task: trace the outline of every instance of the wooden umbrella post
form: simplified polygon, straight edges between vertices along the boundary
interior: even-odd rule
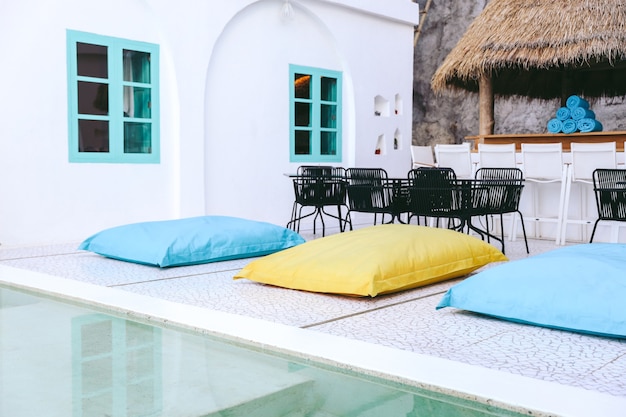
[[[486,135],[492,135],[494,132],[494,101],[493,86],[491,77],[486,74],[482,74],[479,80],[479,136]]]

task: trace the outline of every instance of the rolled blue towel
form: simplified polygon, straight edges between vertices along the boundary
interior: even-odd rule
[[[589,102],[584,99],[576,95],[573,95],[568,98],[566,102],[566,106],[570,109],[573,109],[577,107],[589,108]]]
[[[574,133],[578,130],[576,121],[572,119],[568,119],[562,122],[563,126],[562,129],[563,133],[569,134]]]
[[[558,109],[556,113],[556,118],[561,121],[563,121],[569,118],[570,118],[571,112],[569,108],[565,107],[562,107]]]
[[[562,121],[557,118],[554,118],[549,120],[547,124],[547,128],[549,133],[560,133],[562,130]]]
[[[591,110],[581,107],[577,107],[571,110],[571,117],[572,119],[577,121],[582,119],[585,118],[595,119],[595,113]]]
[[[589,118],[584,118],[577,121],[577,129],[584,133],[602,131],[603,127],[601,123],[595,119]]]

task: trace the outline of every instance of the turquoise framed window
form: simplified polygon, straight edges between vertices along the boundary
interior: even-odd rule
[[[290,162],[341,162],[342,158],[341,120],[342,74],[336,71],[294,65],[290,65]]]
[[[160,163],[159,115],[159,45],[68,30],[67,37],[69,162],[133,163]]]

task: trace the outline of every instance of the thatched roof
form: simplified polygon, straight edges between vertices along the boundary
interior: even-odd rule
[[[480,15],[474,20],[464,35],[433,76],[431,87],[438,93],[444,89],[478,91],[478,78],[484,75],[492,76],[494,95],[507,96],[514,95],[532,98],[559,98],[573,93],[589,97],[626,95],[626,0],[491,0]]]

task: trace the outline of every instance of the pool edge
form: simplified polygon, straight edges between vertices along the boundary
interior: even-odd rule
[[[231,340],[251,343],[261,348],[267,347],[299,357],[418,387],[535,416],[551,416],[576,417],[617,415],[618,411],[626,408],[626,398],[596,392],[425,355],[267,321],[168,301],[113,288],[90,284],[41,273],[0,265],[0,282],[11,287],[37,291],[71,301],[92,303],[100,308],[119,314],[151,320],[160,323],[168,323],[198,331],[219,335]]]

